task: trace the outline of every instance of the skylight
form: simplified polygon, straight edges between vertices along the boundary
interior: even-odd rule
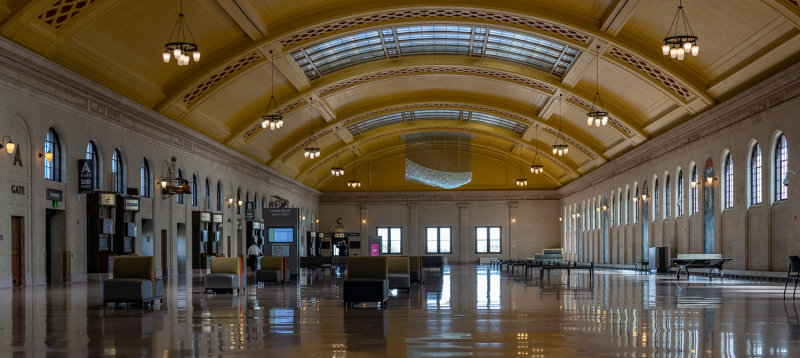
[[[580,53],[578,49],[563,44],[526,34],[483,26],[459,25],[407,25],[375,29],[348,35],[304,48],[292,53],[293,58],[309,79],[314,79],[347,67],[366,62],[416,55],[456,55],[491,58],[523,64],[549,73],[561,77]]]
[[[529,127],[525,124],[521,123],[491,114],[479,112],[457,110],[451,109],[428,109],[424,110],[407,111],[388,114],[383,115],[350,125],[346,128],[355,136],[380,127],[407,122],[426,120],[443,120],[466,121],[472,121],[494,126],[513,132],[520,135]]]

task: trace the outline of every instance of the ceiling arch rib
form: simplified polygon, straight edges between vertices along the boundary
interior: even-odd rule
[[[435,103],[423,102],[421,103],[407,103],[399,106],[385,107],[355,115],[336,123],[332,124],[308,137],[304,141],[297,143],[277,156],[274,160],[283,163],[289,160],[293,155],[312,143],[319,140],[328,134],[333,133],[334,128],[340,126],[348,128],[362,122],[366,122],[378,117],[386,116],[394,113],[411,112],[426,110],[436,110],[440,113],[450,113],[450,118],[469,118],[469,115],[465,116],[454,112],[480,113],[480,118],[488,121],[495,118],[498,123],[502,121],[505,125],[497,127],[507,130],[513,127],[515,145],[531,146],[528,140],[523,139],[523,133],[534,124],[538,124],[543,132],[554,137],[560,135],[563,140],[577,151],[572,153],[579,153],[585,156],[591,162],[605,162],[606,158],[601,155],[601,150],[575,139],[583,136],[561,131],[544,121],[531,119],[523,114],[514,112],[507,108],[499,108],[481,104],[453,102],[441,102]],[[413,113],[405,116],[414,119]],[[438,119],[448,119],[446,116]],[[425,114],[430,116],[431,111]]]
[[[309,90],[321,97],[327,96],[371,81],[375,81],[402,76],[413,76],[433,74],[438,75],[461,75],[485,77],[528,88],[539,93],[553,96],[557,93],[564,93],[565,104],[573,105],[585,111],[589,106],[589,99],[562,89],[558,89],[558,81],[550,83],[517,73],[495,69],[488,64],[481,62],[482,67],[469,67],[457,58],[449,58],[450,62],[459,65],[451,65],[447,63],[439,65],[427,64],[436,62],[441,63],[442,59],[431,57],[413,59],[413,64],[394,63],[396,68],[374,72],[362,72],[335,82],[325,82],[325,78],[315,81],[315,86]],[[637,143],[643,141],[645,136],[640,130],[630,124],[630,120],[618,113],[611,111],[610,116],[610,126],[626,140],[632,140]],[[253,113],[241,121],[246,124],[233,132],[233,137],[226,142],[230,144],[233,138],[246,142],[251,141],[261,128],[257,113]],[[278,113],[283,114],[292,111],[286,107],[296,108],[308,94],[304,93],[298,95],[285,106],[280,104]],[[543,118],[541,122],[547,122]]]
[[[348,168],[367,158],[382,157],[388,151],[403,147],[404,143],[397,138],[405,134],[424,132],[454,131],[474,134],[495,139],[504,142],[515,142],[515,140],[491,130],[486,130],[486,127],[476,127],[454,126],[446,120],[442,121],[432,121],[424,123],[417,122],[413,127],[395,125],[384,130],[379,134],[358,139],[350,145],[362,146],[370,142],[381,141],[381,152],[373,153],[368,156],[360,157],[355,161],[344,165]],[[313,162],[298,171],[296,178],[316,178],[315,173],[322,172],[323,177],[327,178],[327,169],[331,166],[337,155],[342,155],[349,151],[349,148],[342,148],[337,152],[328,154],[320,160]],[[564,173],[559,179],[550,173],[546,176],[557,185],[561,185],[563,179],[573,179],[579,174],[562,160],[554,157],[543,151],[539,151],[540,157],[557,167]],[[481,144],[477,141],[471,145],[482,147],[507,158],[512,156],[525,165],[531,165],[526,160],[517,158],[505,148],[499,148],[495,146]],[[319,183],[323,183],[328,179],[325,179]],[[389,137],[392,141],[386,142]]]

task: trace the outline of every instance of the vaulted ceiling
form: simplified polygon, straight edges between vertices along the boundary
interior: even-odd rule
[[[679,0],[516,0],[408,1],[354,0],[186,0],[182,8],[203,58],[186,66],[163,62],[161,55],[179,13],[179,0],[10,0],[0,2],[0,35],[297,180],[322,191],[346,191],[348,179],[361,180],[361,191],[434,189],[404,180],[405,134],[424,132],[469,133],[473,138],[469,153],[474,177],[462,190],[519,189],[514,182],[522,174],[530,183],[522,189],[555,189],[593,170],[627,151],[733,96],[747,86],[799,60],[800,54],[800,4],[791,0],[684,0],[683,4],[701,51],[680,61],[661,54],[661,43],[674,17]],[[597,88],[610,118],[608,126],[587,126],[586,117]],[[279,130],[262,129],[260,116],[276,112],[284,116],[285,125]],[[560,130],[570,149],[566,156],[554,156],[550,149]],[[318,145],[323,155],[311,161],[303,156],[303,147]],[[528,169],[537,153],[546,173],[533,176]],[[329,171],[338,156],[346,175],[334,178]],[[266,109],[273,91],[278,109]]]

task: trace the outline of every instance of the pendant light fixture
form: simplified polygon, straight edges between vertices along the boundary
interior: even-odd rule
[[[554,155],[562,156],[568,154],[568,147],[562,133],[562,113],[561,108],[563,100],[563,94],[560,94],[559,105],[559,130],[554,143],[552,146],[553,150],[552,151]],[[561,143],[559,143],[559,139],[561,139]]]
[[[587,117],[587,123],[590,127],[593,123],[597,127],[604,126],[608,123],[608,113],[602,110],[602,101],[599,92],[599,58],[600,46],[597,46],[596,59],[596,92],[589,112],[586,113]]]
[[[170,57],[174,57],[179,66],[184,66],[189,64],[190,60],[190,56],[195,62],[199,62],[201,56],[198,46],[195,41],[187,20],[184,15],[182,4],[182,0],[180,2],[180,10],[179,15],[168,40],[165,44],[165,52],[161,53],[164,63],[170,62]]]
[[[679,0],[679,5],[670,27],[666,36],[663,40],[662,50],[662,54],[678,60],[683,60],[685,55],[689,53],[693,56],[697,56],[699,52],[698,37],[694,35],[682,5],[682,1]]]
[[[336,153],[334,162],[334,166],[331,169],[331,174],[338,177],[344,175],[344,169],[341,164],[339,156],[339,141],[340,139],[338,135],[338,127],[335,127]]]
[[[519,172],[518,177],[516,180],[516,185],[519,187],[527,186],[528,182],[526,178],[524,176],[523,168],[521,164]]]
[[[271,58],[271,96],[269,100],[268,104],[266,108],[266,115],[261,116],[262,122],[261,124],[264,129],[268,128],[271,130],[280,129],[283,125],[283,116],[278,114],[278,110],[275,98],[274,97],[274,71],[275,67],[274,62],[274,55],[272,50],[269,51]]]
[[[530,168],[531,173],[538,175],[543,173],[543,166],[538,156],[538,149],[536,146],[538,143],[538,129],[539,125],[537,123],[535,130],[535,139],[534,143],[535,155],[532,164]]]
[[[304,157],[311,159],[317,158],[321,155],[321,151],[317,143],[316,139],[314,139],[313,124],[313,116],[311,113],[311,108],[313,105],[313,97],[308,105],[309,109],[309,118],[311,122],[311,132],[308,147],[304,148]]]

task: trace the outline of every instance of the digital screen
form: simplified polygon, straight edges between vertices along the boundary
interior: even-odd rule
[[[268,230],[268,242],[277,243],[290,243],[294,241],[294,235],[293,228],[289,227],[285,228],[281,228],[270,227]]]

